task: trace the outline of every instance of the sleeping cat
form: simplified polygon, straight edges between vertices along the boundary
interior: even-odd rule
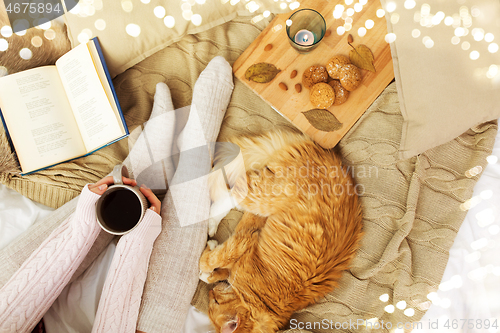
[[[212,200],[216,201],[230,193],[244,213],[234,233],[226,242],[213,248],[207,246],[200,260],[200,270],[206,274],[208,283],[220,282],[210,291],[209,316],[217,331],[223,333],[254,333],[275,332],[285,326],[294,312],[313,303],[333,290],[342,274],[348,268],[358,248],[362,233],[362,214],[358,199],[355,193],[353,180],[341,165],[340,158],[331,151],[325,150],[304,135],[291,132],[274,132],[262,136],[241,138],[230,140],[240,147],[243,159],[225,167],[229,187],[218,177],[214,176],[209,179]],[[216,152],[215,168],[235,154],[228,149]],[[246,175],[240,172],[244,168]]]

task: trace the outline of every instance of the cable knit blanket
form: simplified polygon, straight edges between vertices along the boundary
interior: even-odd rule
[[[417,157],[406,160],[398,160],[397,155],[403,120],[399,107],[395,83],[389,85],[335,149],[342,156],[347,169],[355,178],[363,207],[365,236],[360,250],[351,268],[343,277],[338,288],[317,303],[295,314],[285,332],[323,332],[328,328],[340,332],[363,332],[367,327],[389,332],[393,328],[415,327],[431,304],[426,295],[437,290],[448,259],[448,252],[466,214],[467,200],[471,198],[473,188],[478,178],[472,175],[486,166],[486,158],[491,152],[497,129],[496,121],[483,124],[472,129],[447,144],[432,149]],[[242,214],[233,210],[222,222],[216,237],[219,242],[225,241],[234,229]],[[200,284],[192,304],[203,310],[207,310],[207,285]]]
[[[466,213],[467,201],[492,149],[497,129],[496,122],[485,123],[470,130],[454,140],[409,160],[397,161],[397,154],[403,121],[399,108],[395,85],[391,84],[336,147],[356,180],[363,205],[365,238],[351,269],[345,273],[337,289],[319,302],[295,314],[286,332],[323,332],[326,326],[344,332],[361,332],[366,326],[388,331],[401,323],[418,322],[430,304],[426,295],[437,289],[447,262],[448,253]],[[170,87],[175,108],[190,105],[193,84],[213,56],[222,55],[232,64],[265,26],[266,22],[251,24],[248,19],[239,18],[208,31],[185,37],[179,42],[153,55],[115,78],[114,82],[130,131],[144,123],[149,118],[156,82],[163,81]],[[57,166],[34,175],[22,177],[0,173],[0,181],[8,186],[37,201],[53,207],[58,207],[78,195],[85,183],[93,182],[110,172],[111,168],[128,154],[127,140],[123,140],[87,157]],[[263,133],[275,128],[296,129],[240,82],[236,80],[233,95],[219,137],[220,142],[234,135]],[[28,236],[0,255],[10,260],[0,265],[3,275],[10,275],[29,247],[36,246],[41,240]],[[232,210],[220,226],[216,237],[220,242],[227,238],[241,217],[241,213]],[[206,312],[208,300],[208,287],[201,282],[191,303]],[[79,271],[83,270],[109,241],[109,237],[96,245]]]

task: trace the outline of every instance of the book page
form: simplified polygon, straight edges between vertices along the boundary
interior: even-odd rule
[[[0,83],[0,107],[4,116],[8,130],[16,150],[23,172],[28,172],[58,163],[81,155],[85,153],[85,148],[76,123],[57,72],[54,66],[47,66],[9,75],[1,78]]]
[[[83,140],[88,151],[92,151],[126,134],[119,125],[112,107],[96,71],[93,61],[86,44],[81,44],[60,58],[56,63],[57,68],[63,84],[66,90],[72,109],[81,132]]]

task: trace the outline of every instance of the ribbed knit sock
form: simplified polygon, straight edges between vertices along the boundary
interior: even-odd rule
[[[149,333],[178,333],[184,323],[190,304],[198,283],[199,258],[206,244],[207,234],[207,222],[210,206],[210,200],[205,178],[192,180],[184,187],[183,177],[192,178],[191,172],[210,170],[210,157],[214,151],[206,145],[216,140],[233,88],[231,66],[221,57],[215,57],[201,74],[193,89],[193,101],[188,121],[177,142],[181,154],[177,170],[162,205],[162,230],[155,243],[152,254],[143,296],[137,329]],[[189,221],[199,221],[199,223],[191,224],[179,219],[188,215]],[[205,150],[205,157],[195,154],[198,149]],[[197,155],[200,160],[194,169],[190,164],[195,161]],[[178,214],[179,209],[189,211],[188,214]]]
[[[179,163],[171,185],[170,190],[175,207],[181,226],[191,225],[208,219],[211,204],[209,194],[207,178],[212,166],[214,147],[234,85],[232,81],[232,69],[224,58],[216,57],[208,65],[197,80],[193,90],[193,98],[189,117],[185,127],[179,135],[177,145],[180,151]]]
[[[139,128],[132,133],[129,143],[132,147],[129,154],[124,162],[130,172],[130,176],[137,180],[138,184],[144,184],[152,189],[165,189],[167,180],[171,178],[174,172],[174,165],[171,157],[175,134],[175,113],[169,89],[165,83],[161,82],[156,85],[153,108],[150,118],[144,126],[143,131]],[[133,142],[134,135],[138,139]],[[141,130],[140,134],[134,133]]]

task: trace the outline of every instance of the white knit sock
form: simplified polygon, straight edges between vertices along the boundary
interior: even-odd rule
[[[139,184],[144,184],[152,189],[166,189],[166,180],[171,178],[174,172],[174,165],[171,156],[175,133],[175,113],[171,98],[170,91],[165,83],[161,82],[156,85],[156,90],[154,98],[154,103],[150,118],[145,125],[143,131],[139,128],[132,133],[129,143],[132,147],[128,156],[124,162],[128,169],[132,177],[136,179]],[[134,136],[138,138],[132,143]],[[140,130],[140,134],[135,132]]]
[[[192,103],[188,121],[176,141],[180,152],[179,163],[171,184],[170,189],[176,212],[182,227],[209,219],[210,201],[207,178],[212,166],[214,147],[234,85],[232,81],[232,68],[223,57],[215,57],[201,74],[194,87]]]
[[[170,186],[162,205],[162,230],[155,243],[151,257],[137,329],[144,332],[178,333],[184,323],[190,304],[198,283],[199,258],[206,244],[207,234],[207,223],[210,201],[207,188],[193,182],[187,187],[180,182]],[[193,90],[193,104],[196,108],[197,113],[191,113],[188,121],[178,141],[180,151],[199,146],[208,151],[204,144],[215,141],[233,89],[231,67],[222,57],[216,57],[210,62],[197,81]],[[185,223],[179,219],[178,209],[187,209],[194,211],[202,210],[203,214],[195,214],[193,219],[200,218],[200,223],[184,227]],[[174,177],[174,182],[189,174],[181,171],[189,167],[189,158],[181,153],[178,167]],[[199,135],[201,126],[204,136],[203,140]],[[175,191],[176,201],[172,199]]]

